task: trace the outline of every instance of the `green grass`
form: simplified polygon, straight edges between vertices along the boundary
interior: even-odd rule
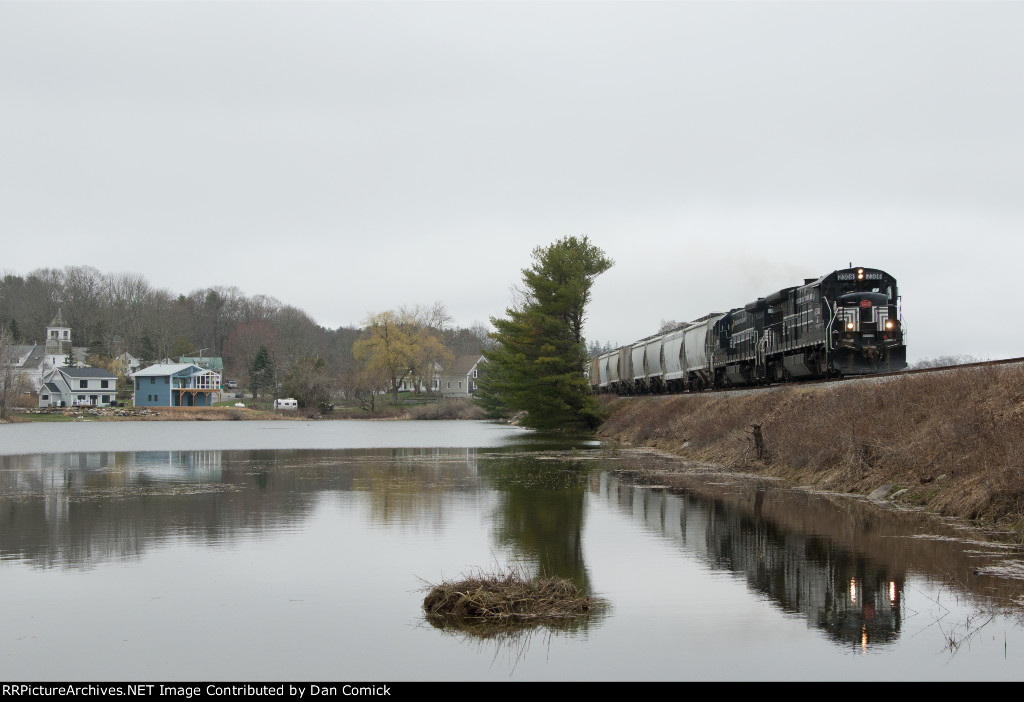
[[[12,420],[19,423],[38,422],[66,422],[75,421],[77,417],[60,414],[18,414],[10,416]]]

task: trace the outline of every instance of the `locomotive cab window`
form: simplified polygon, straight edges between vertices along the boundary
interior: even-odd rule
[[[871,293],[883,294],[885,295],[889,304],[895,304],[895,297],[893,288],[890,284],[886,286],[876,286],[871,288]]]

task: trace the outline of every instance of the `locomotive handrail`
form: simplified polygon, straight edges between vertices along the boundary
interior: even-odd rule
[[[833,339],[834,324],[836,319],[838,316],[838,301],[833,309],[828,299],[824,298],[825,303],[831,315],[828,323],[826,327],[826,350],[830,351],[834,350]]]

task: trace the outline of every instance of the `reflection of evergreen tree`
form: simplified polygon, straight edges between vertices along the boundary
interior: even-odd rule
[[[582,535],[587,473],[578,462],[555,463],[528,457],[505,459],[481,464],[481,475],[501,495],[494,521],[494,537],[498,545],[510,548],[525,561],[535,563],[539,574],[567,578],[586,592],[590,588],[582,551]]]

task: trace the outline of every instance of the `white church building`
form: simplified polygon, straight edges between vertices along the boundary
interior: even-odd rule
[[[6,362],[21,370],[23,376],[33,389],[39,389],[43,384],[43,378],[53,370],[59,368],[83,366],[88,349],[84,347],[73,347],[71,337],[71,328],[64,319],[59,309],[57,314],[46,328],[45,344],[16,345],[10,348],[9,357],[0,362]]]

